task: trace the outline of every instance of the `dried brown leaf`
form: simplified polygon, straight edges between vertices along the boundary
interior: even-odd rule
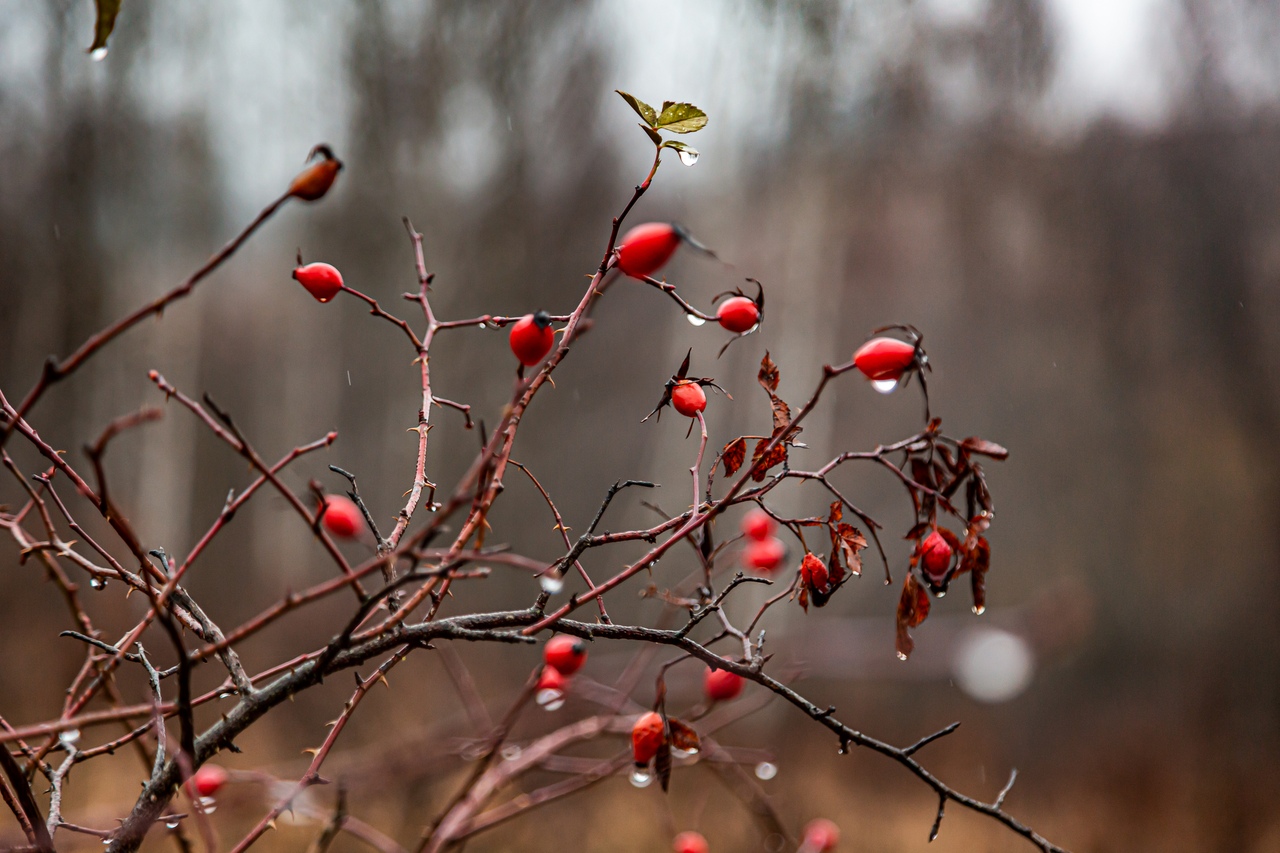
[[[738,471],[745,460],[746,450],[746,441],[744,437],[740,437],[727,444],[722,452],[722,460],[724,467],[725,476],[731,476]]]
[[[970,452],[987,456],[999,460],[1007,459],[1009,452],[1006,448],[996,443],[977,437],[969,437],[959,442],[959,446]]]

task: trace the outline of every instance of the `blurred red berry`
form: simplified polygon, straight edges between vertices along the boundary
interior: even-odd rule
[[[786,551],[784,544],[777,538],[771,536],[764,539],[750,542],[744,552],[744,561],[750,567],[759,571],[772,572],[781,564],[785,557]]]
[[[707,697],[710,701],[726,701],[736,698],[742,691],[744,684],[744,679],[735,673],[722,669],[715,670],[708,668],[704,676],[704,690]]]
[[[827,853],[834,850],[839,841],[840,835],[839,828],[830,820],[823,818],[817,818],[806,825],[804,832],[804,850],[808,853]]]
[[[684,831],[677,835],[673,842],[672,850],[676,853],[708,853],[709,849],[707,841],[700,833],[693,831]]]
[[[521,363],[526,366],[537,365],[547,354],[554,344],[554,336],[549,315],[545,312],[541,311],[526,315],[514,324],[509,334],[509,341],[511,349]]]
[[[327,303],[343,288],[343,280],[340,272],[330,264],[324,263],[312,263],[295,268],[292,275],[312,296],[322,303]]]
[[[325,509],[322,520],[324,527],[335,536],[348,539],[355,538],[364,528],[365,523],[361,512],[356,504],[346,496],[336,495],[325,495],[324,500]]]
[[[229,774],[227,770],[218,765],[207,764],[199,768],[192,777],[192,786],[199,797],[210,797],[216,794],[228,780]]]
[[[587,657],[586,646],[583,640],[565,635],[556,635],[548,641],[544,649],[544,660],[546,664],[564,676],[570,676],[581,668]]]
[[[672,256],[681,242],[681,236],[675,227],[667,223],[645,223],[634,227],[626,233],[619,244],[617,265],[624,273],[636,277],[649,276],[658,271]]]
[[[768,513],[761,509],[756,508],[747,513],[742,520],[741,529],[744,535],[754,540],[763,540],[771,536],[776,528],[776,522]]]

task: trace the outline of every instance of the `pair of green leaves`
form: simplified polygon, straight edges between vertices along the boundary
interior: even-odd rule
[[[658,131],[686,134],[695,132],[706,126],[708,118],[705,112],[690,103],[664,101],[660,111],[629,93],[615,90],[643,120],[642,128],[658,148],[669,148],[682,154],[682,160],[691,165],[698,155],[697,149],[679,140],[664,140]]]

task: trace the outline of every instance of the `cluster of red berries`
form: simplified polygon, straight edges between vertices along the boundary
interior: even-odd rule
[[[581,668],[587,659],[586,643],[580,639],[564,635],[556,635],[546,643],[543,657],[544,663],[536,687],[536,702],[548,710],[556,710],[563,705],[569,678]]]
[[[783,542],[774,535],[777,525],[773,518],[762,509],[753,509],[742,520],[742,531],[749,541],[743,555],[743,560],[747,567],[759,571],[770,573],[776,570],[784,561],[786,554],[786,548]]]

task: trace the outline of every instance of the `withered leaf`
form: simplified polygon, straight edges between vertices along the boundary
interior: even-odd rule
[[[906,578],[897,609],[897,624],[896,651],[901,659],[906,660],[914,649],[914,642],[909,633],[909,629],[919,626],[927,617],[930,609],[930,602],[926,592],[913,575],[909,573]]]
[[[746,441],[744,437],[740,437],[726,444],[722,453],[722,460],[724,467],[725,476],[731,476],[738,471],[745,460],[746,450]]]
[[[691,348],[690,348],[680,366],[676,374],[676,378],[681,379],[686,377],[690,366],[691,352]]]
[[[771,393],[776,392],[780,378],[780,373],[778,367],[772,360],[767,350],[761,362],[758,380],[765,390]]]
[[[985,611],[985,575],[989,569],[990,557],[990,551],[989,544],[985,537],[978,536],[974,549],[966,553],[962,562],[967,563],[970,570],[974,612],[979,615]]]
[[[867,547],[867,541],[858,529],[846,523],[841,523],[838,527],[838,547],[840,554],[851,573],[860,577],[862,568],[862,562],[859,552]]]
[[[752,479],[757,482],[762,482],[765,478],[769,469],[786,461],[787,457],[787,449],[784,442],[779,442],[765,455],[761,454],[772,439],[760,439],[755,448],[752,459]]]
[[[999,460],[1007,459],[1009,452],[1006,448],[996,443],[977,437],[967,437],[958,444],[969,452],[981,454]]]
[[[695,751],[701,749],[700,737],[691,726],[675,718],[669,718],[668,722],[671,734],[671,744],[674,748],[686,751]]]

